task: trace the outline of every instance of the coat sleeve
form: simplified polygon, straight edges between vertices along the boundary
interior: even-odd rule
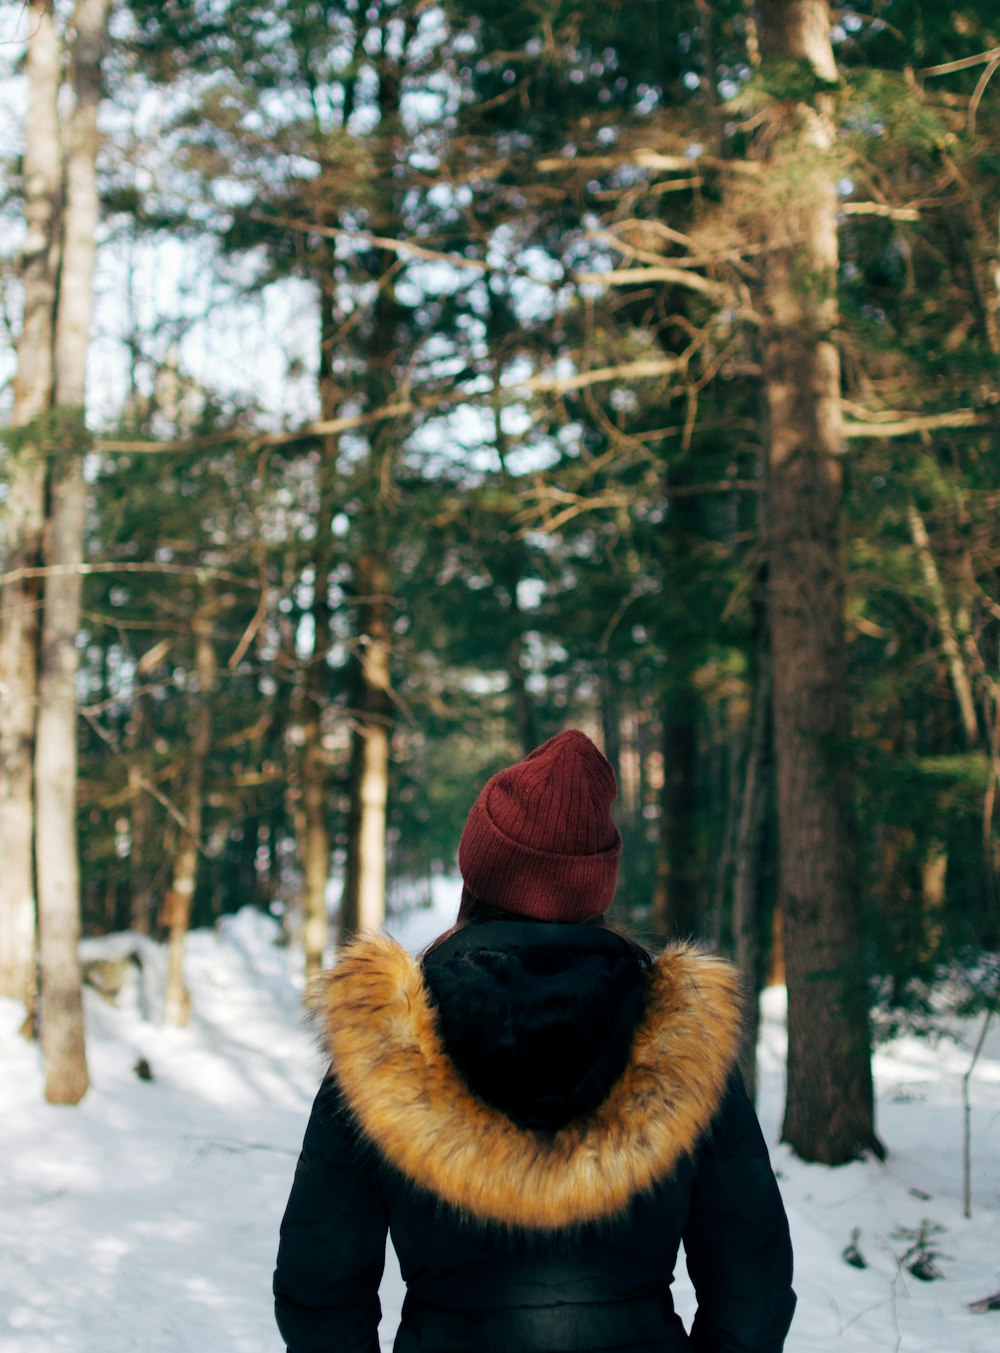
[[[701,1152],[692,1189],[691,1204],[683,1238],[688,1269],[699,1304],[690,1337],[694,1353],[781,1353],[797,1299],[792,1289],[792,1255],[788,1223],[759,1124],[738,1072],[731,1078],[723,1104]]]
[[[318,1093],[312,1109],[282,1224],[273,1288],[277,1323],[289,1353],[378,1353],[378,1325],[381,1314],[378,1291],[384,1265],[387,1217],[382,1190],[372,1164],[346,1116],[335,1081],[327,1077]]]

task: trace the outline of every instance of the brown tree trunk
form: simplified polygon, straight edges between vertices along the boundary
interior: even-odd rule
[[[212,702],[216,679],[217,659],[214,641],[214,607],[210,602],[196,612],[192,624],[195,640],[195,667],[198,683],[190,759],[184,802],[185,825],[164,905],[164,922],[168,929],[167,974],[165,996],[165,1023],[179,1027],[186,1025],[190,1016],[190,1000],[184,977],[183,956],[197,882],[199,854],[203,832],[205,764],[211,747],[212,733]]]
[[[356,693],[349,774],[348,842],[338,935],[340,943],[357,932],[380,928],[385,918],[386,859],[385,854],[390,749],[393,712],[390,671],[392,648],[392,558],[390,540],[394,472],[401,434],[398,425],[389,423],[369,439],[367,500],[357,522],[359,549],[355,578],[359,605],[355,660]],[[381,235],[396,236],[401,230],[394,177],[400,139],[400,105],[403,71],[417,22],[414,10],[405,16],[398,57],[390,54],[384,31],[378,66],[378,101],[380,121],[373,155],[378,172],[378,224]],[[400,312],[395,290],[398,261],[385,250],[376,255],[377,282],[367,374],[367,390],[370,407],[379,408],[396,395]]]
[[[38,886],[41,1036],[46,1072],[46,1098],[53,1103],[78,1103],[88,1087],[78,946],[80,931],[80,894],[76,810],[77,737],[76,679],[81,577],[86,491],[82,473],[83,411],[74,431],[65,403],[58,409],[66,439],[60,438],[52,468],[45,562],[48,569],[42,626],[35,766],[36,822],[36,863]]]
[[[18,345],[11,427],[18,435],[8,437],[8,490],[4,513],[2,571],[11,573],[40,564],[43,532],[45,471],[41,442],[49,435],[43,424],[52,406],[54,374],[53,355],[61,169],[57,100],[60,81],[60,56],[51,0],[37,0],[28,8],[29,40],[26,65],[27,105],[23,170],[26,235],[22,254],[23,322]],[[33,846],[34,799],[33,764],[37,691],[39,580],[12,577],[0,589],[0,857],[0,994],[25,1002],[32,1022],[35,1003],[35,884]]]
[[[763,962],[761,890],[764,828],[768,796],[771,693],[770,667],[766,644],[759,644],[752,700],[747,748],[735,836],[732,903],[735,960],[744,980],[747,993],[747,1007],[741,1057],[741,1067],[748,1094],[756,1098],[756,1053],[759,1028],[759,999],[764,977]]]
[[[654,928],[659,935],[686,939],[702,935],[705,923],[704,908],[699,905],[699,880],[697,841],[697,801],[695,789],[697,773],[697,700],[689,680],[678,679],[668,694],[663,714],[663,748],[664,772],[658,865],[653,907]]]
[[[922,924],[922,947],[920,957],[925,960],[932,959],[941,947],[945,932],[946,882],[948,862],[947,846],[941,841],[933,838],[926,845],[920,865]]]
[[[390,626],[391,604],[388,565],[382,553],[365,555],[358,561],[357,584],[361,592],[359,649],[357,657],[357,693],[350,770],[347,859],[340,915],[340,942],[359,932],[378,928],[384,919],[386,818],[392,706],[390,692]]]
[[[101,95],[101,69],[110,5],[109,0],[80,0],[74,12],[71,78],[74,103],[65,125],[65,197],[55,333],[54,434],[44,555],[47,568],[42,626],[35,766],[36,834],[43,1059],[46,1072],[46,1098],[53,1103],[77,1103],[88,1088],[79,957],[80,897],[76,809],[77,745],[77,635],[79,628],[86,499],[83,464],[88,447],[84,410],[99,206],[96,171],[99,141],[97,118]]]
[[[147,699],[142,693],[135,693],[133,700],[132,712],[126,732],[126,748],[128,756],[128,778],[130,822],[129,887],[129,923],[132,930],[145,935],[151,934],[152,926],[152,880],[150,868],[150,844],[152,821],[152,799],[144,783],[150,773],[149,750],[150,731]]]
[[[617,784],[621,778],[621,726],[620,689],[618,678],[612,660],[605,660],[600,678],[600,707],[604,754],[610,764]]]
[[[498,553],[493,571],[500,602],[509,612],[510,638],[507,657],[508,681],[517,740],[523,755],[529,754],[538,743],[537,719],[533,700],[527,685],[525,665],[524,621],[519,598],[519,585],[523,574],[524,546],[511,529],[508,521],[499,524]],[[500,382],[501,369],[498,361],[492,371],[491,407],[495,445],[500,466],[505,497],[512,503],[516,493],[516,486],[508,466],[509,440],[502,422],[502,390]],[[487,290],[490,309],[490,337],[499,345],[500,324],[497,298],[488,285]]]
[[[303,732],[304,736],[301,769],[302,811],[303,917],[302,934],[306,980],[312,979],[321,971],[328,930],[327,899],[331,852],[328,825],[329,797],[326,755],[323,746],[324,715],[329,699],[329,669],[326,659],[330,638],[329,586],[338,445],[335,437],[326,437],[321,440],[317,473],[317,521],[313,557],[313,649],[305,682]],[[319,376],[321,415],[324,420],[335,417],[343,394],[333,372],[333,341],[336,325],[333,258],[324,253],[328,268],[320,280],[321,330]]]
[[[774,185],[766,219],[773,225],[760,296],[763,377],[767,412],[766,516],[769,552],[769,621],[772,650],[773,708],[779,829],[779,901],[783,917],[789,1029],[787,1095],[782,1137],[802,1159],[839,1164],[881,1147],[875,1134],[867,993],[863,960],[848,742],[841,558],[842,442],[839,357],[833,338],[838,316],[835,286],[837,265],[835,132],[829,96],[819,92],[810,100],[787,100],[775,109],[768,144],[769,182]],[[820,82],[837,80],[825,0],[763,0],[761,44],[765,60],[808,61]]]

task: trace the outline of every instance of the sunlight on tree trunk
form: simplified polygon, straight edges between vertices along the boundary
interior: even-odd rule
[[[20,435],[9,438],[8,486],[3,523],[2,563],[4,572],[37,566],[40,561],[43,531],[45,470],[40,441],[53,396],[53,325],[56,290],[58,222],[60,209],[61,169],[57,100],[60,81],[60,53],[50,0],[28,6],[30,33],[26,64],[27,97],[24,162],[25,238],[22,250],[23,320],[18,344],[11,426]],[[33,760],[36,716],[39,580],[14,577],[0,589],[0,856],[0,994],[25,1002],[31,1027],[35,1005],[35,913]]]
[[[939,840],[932,839],[927,845],[920,863],[923,946],[920,956],[925,960],[933,958],[940,948],[945,935],[946,880],[948,863],[948,853],[946,845]]]
[[[838,320],[836,293],[837,245],[835,133],[830,96],[819,91],[810,99],[787,99],[774,111],[767,166],[771,208],[765,219],[777,233],[767,255],[760,298],[763,377],[768,421],[766,493],[774,723],[779,829],[779,888],[789,1005],[788,1081],[783,1136],[801,1158],[835,1165],[881,1147],[875,1135],[867,990],[862,952],[846,697],[841,544],[842,438],[839,356],[832,336]],[[826,0],[767,0],[762,6],[761,46],[765,61],[809,62],[819,83],[837,81]]]
[[[358,586],[363,595],[362,632],[359,639],[356,725],[352,740],[347,858],[340,922],[340,941],[362,930],[377,929],[384,920],[386,818],[391,719],[390,674],[390,582],[387,562],[369,554],[358,561]]]
[[[336,436],[321,439],[317,472],[317,522],[312,558],[313,574],[313,647],[305,682],[301,781],[302,799],[301,822],[303,838],[300,850],[303,865],[302,936],[306,980],[312,979],[321,972],[328,931],[327,890],[330,874],[331,854],[328,823],[328,772],[323,744],[324,716],[329,700],[330,671],[326,660],[330,641],[330,612],[329,593],[338,446]],[[344,396],[333,367],[333,339],[337,328],[333,252],[328,246],[321,253],[319,387],[322,419],[333,419]]]
[[[101,69],[110,0],[81,0],[74,12],[71,72],[74,106],[67,118],[65,144],[65,198],[55,334],[54,427],[45,556],[47,568],[41,640],[35,776],[42,1045],[46,1074],[46,1097],[50,1102],[77,1103],[89,1084],[85,1050],[79,952],[80,896],[76,803],[77,775],[77,635],[79,628],[87,489],[82,468],[88,447],[84,410],[97,228],[100,214],[96,169],[99,140],[97,117],[101,94]]]
[[[151,732],[146,697],[137,693],[133,700],[132,716],[126,730],[126,746],[128,757],[129,828],[130,832],[129,869],[129,925],[135,932],[148,935],[152,927],[152,881],[149,865],[151,840],[152,800],[143,779],[148,779],[150,766],[149,747]]]
[[[195,666],[198,684],[185,803],[185,826],[164,907],[164,921],[168,928],[168,952],[165,1000],[165,1020],[168,1025],[185,1026],[190,1018],[190,1001],[184,976],[184,950],[198,877],[198,864],[203,828],[205,763],[210,750],[212,737],[212,700],[216,682],[217,660],[214,639],[214,611],[209,602],[194,617],[193,626],[196,642]]]
[[[908,504],[907,515],[912,540],[916,548],[921,570],[933,607],[953,689],[960,713],[962,726],[967,746],[972,748],[978,745],[979,734],[972,683],[963,656],[951,610],[934,556],[925,523],[915,504]]]

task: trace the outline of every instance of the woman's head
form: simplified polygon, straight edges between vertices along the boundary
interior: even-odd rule
[[[548,740],[523,760],[491,777],[471,808],[461,840],[458,860],[466,892],[484,906],[531,919],[567,922],[584,921],[605,913],[614,895],[621,841],[609,811],[618,791],[611,766],[591,740],[579,730],[568,730]]]

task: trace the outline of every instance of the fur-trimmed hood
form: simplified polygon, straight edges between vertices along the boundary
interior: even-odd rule
[[[552,1132],[525,1126],[471,1090],[445,1046],[432,992],[422,966],[387,936],[369,936],[352,943],[326,978],[322,1012],[333,1071],[346,1106],[364,1135],[389,1165],[412,1182],[469,1216],[517,1227],[552,1230],[613,1216],[673,1171],[682,1157],[695,1149],[719,1108],[737,1055],[740,1030],[739,985],[735,971],[728,962],[684,944],[670,947],[650,966],[644,1001],[621,1072],[599,1104]]]

